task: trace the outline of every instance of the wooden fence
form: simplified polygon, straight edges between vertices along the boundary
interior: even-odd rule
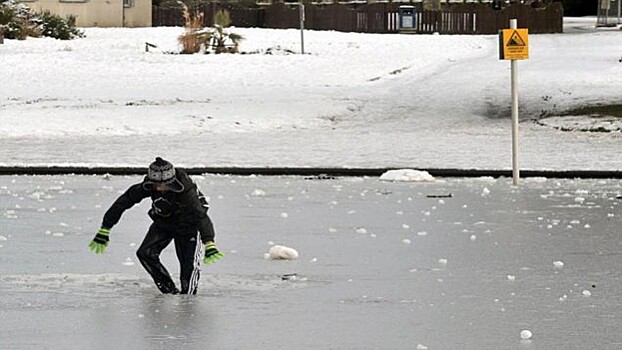
[[[530,33],[562,33],[563,8],[560,2],[554,2],[544,6],[534,6],[530,4],[513,4],[500,9],[494,9],[490,4],[444,4],[440,11],[423,10],[421,3],[411,4],[415,9],[413,33],[468,34],[497,34],[499,29],[508,28],[510,18],[517,18],[519,28],[528,28]],[[395,33],[399,31],[399,3],[380,3],[349,5],[335,3],[326,5],[305,4],[305,28],[316,30],[334,30],[348,32],[383,33]],[[204,26],[211,26],[214,13],[222,8],[230,13],[233,27],[282,28],[299,28],[299,7],[294,4],[276,3],[266,6],[250,6],[237,3],[224,3],[213,2],[200,4],[192,11],[204,12]],[[171,8],[153,7],[153,26],[183,26],[182,8]]]

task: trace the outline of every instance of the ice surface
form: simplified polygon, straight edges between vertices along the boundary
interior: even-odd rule
[[[621,202],[614,197],[622,191],[618,180],[562,180],[524,183],[517,191],[506,178],[485,182],[494,195],[481,197],[482,183],[479,179],[450,179],[421,183],[381,182],[376,178],[313,180],[297,177],[244,177],[207,175],[196,181],[201,189],[212,198],[210,212],[216,228],[218,248],[230,253],[217,263],[203,267],[197,296],[162,296],[139,264],[123,264],[135,260],[135,251],[149,224],[145,203],[125,213],[119,225],[112,229],[110,245],[103,256],[92,254],[86,246],[99,226],[101,216],[117,195],[141,177],[61,176],[1,176],[0,183],[11,187],[10,194],[0,189],[0,213],[14,209],[18,219],[0,218],[0,234],[5,237],[0,256],[0,349],[84,349],[89,347],[147,349],[273,349],[276,344],[288,344],[297,349],[409,349],[421,344],[429,349],[618,348],[622,342],[618,286],[622,284],[619,219]],[[267,242],[279,242],[300,250],[308,258],[279,262],[262,259]],[[56,211],[37,211],[42,204],[28,193],[62,183],[66,193],[57,192],[43,203]],[[178,268],[172,245],[164,251],[162,259],[177,280]],[[454,193],[428,217],[422,214],[439,202],[426,193]],[[590,189],[584,195],[586,205],[573,207],[576,189]],[[524,344],[517,334],[527,329],[537,335]],[[573,220],[592,224],[588,233],[578,224],[569,230],[566,226]],[[249,193],[260,187],[270,195],[249,198]],[[554,269],[554,261],[565,261],[564,269]],[[412,232],[399,227],[408,218]],[[52,236],[64,222],[62,237]],[[278,216],[285,210],[291,214],[286,221]],[[478,237],[476,243],[466,239],[472,234]],[[339,203],[338,208],[327,205],[331,200]],[[414,232],[428,232],[425,238]],[[544,198],[539,195],[555,192]]]

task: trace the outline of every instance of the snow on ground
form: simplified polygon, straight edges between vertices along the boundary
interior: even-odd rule
[[[599,132],[622,132],[622,118],[610,116],[609,117],[603,116],[596,116],[592,117],[588,116],[560,116],[556,117],[552,117],[543,119],[539,122],[541,125],[550,126],[559,130],[566,131],[576,131]]]
[[[86,38],[64,42],[51,39],[6,40],[0,48],[0,73],[0,140],[0,165],[116,165],[145,166],[157,153],[183,166],[279,166],[507,168],[511,167],[509,62],[498,60],[497,36],[386,35],[316,31],[305,31],[305,55],[287,53],[300,51],[300,32],[294,29],[284,30],[237,28],[231,30],[244,36],[240,55],[178,55],[177,37],[183,28],[100,29],[87,28]],[[566,132],[556,123],[532,122],[544,112],[562,111],[585,104],[622,103],[621,31],[593,29],[594,19],[566,19],[567,34],[530,35],[530,59],[519,63],[519,83],[521,107],[522,167],[530,169],[621,169],[622,158],[617,151],[622,142],[618,126],[605,133]],[[145,53],[145,42],[158,46]]]

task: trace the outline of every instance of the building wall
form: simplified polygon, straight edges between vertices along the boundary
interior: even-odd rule
[[[125,7],[125,27],[152,27],[152,0],[132,0],[132,7]]]
[[[152,0],[129,0],[130,6],[124,6],[124,0],[21,0],[27,5],[35,11],[42,12],[46,10],[63,17],[70,15],[76,16],[76,26],[81,27],[150,27],[152,24],[152,12],[151,8],[152,4]]]

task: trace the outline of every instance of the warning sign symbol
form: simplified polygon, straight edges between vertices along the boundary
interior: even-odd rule
[[[506,60],[529,59],[528,44],[528,29],[505,29],[500,32],[499,40],[500,48],[500,58]]]
[[[516,31],[514,31],[511,36],[508,42],[507,41],[507,46],[526,46],[526,44],[520,36],[518,32]]]

